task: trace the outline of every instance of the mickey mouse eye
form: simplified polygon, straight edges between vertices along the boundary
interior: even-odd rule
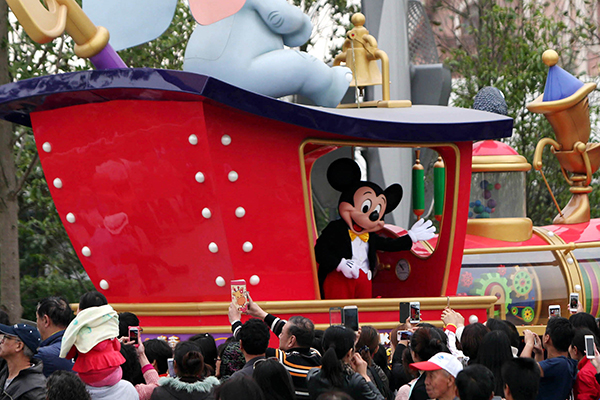
[[[362,203],[361,210],[365,214],[369,212],[370,208],[371,208],[372,202],[371,200],[367,199]]]
[[[375,209],[374,211],[378,213],[379,215],[381,212],[381,208],[382,208],[381,204],[378,204]]]

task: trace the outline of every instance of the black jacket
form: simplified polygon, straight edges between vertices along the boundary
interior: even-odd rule
[[[336,270],[342,258],[349,260],[352,259],[352,246],[346,222],[342,218],[329,223],[318,238],[315,247],[315,253],[316,261],[319,265],[318,272],[319,283],[321,291],[321,295],[323,295],[323,284],[328,274]],[[412,246],[412,241],[409,235],[405,235],[397,238],[385,238],[374,233],[370,233],[368,241],[369,246],[368,253],[369,266],[372,271],[376,268],[377,264],[376,252],[379,250],[384,251],[395,251],[410,250]]]
[[[358,372],[351,375],[345,375],[345,379],[343,387],[335,388],[348,394],[355,400],[385,400],[385,399],[372,382],[367,382]],[[324,377],[320,369],[312,369],[308,374],[307,379],[308,389],[311,400],[315,400],[320,394],[333,390],[334,388],[329,380]]]
[[[43,366],[42,362],[36,359],[32,359],[32,367],[20,371],[7,388],[4,391],[4,386],[9,373],[7,364],[0,372],[0,400],[46,400],[46,380],[43,374]]]
[[[159,385],[152,393],[150,400],[214,400],[214,389],[219,383],[218,379],[214,377],[208,377],[203,380],[193,378],[184,377],[180,378],[160,378]]]

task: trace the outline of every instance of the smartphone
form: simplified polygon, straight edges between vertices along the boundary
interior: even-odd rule
[[[397,334],[397,340],[398,342],[408,340],[410,340],[412,336],[413,332],[411,331],[404,330],[402,331],[398,331]]]
[[[595,358],[594,345],[594,336],[592,335],[586,335],[584,336],[585,344],[585,350],[586,356],[589,360]]]
[[[420,307],[420,302],[410,302],[410,321],[408,321],[412,324],[421,322]]]
[[[170,377],[176,377],[174,369],[174,358],[168,358],[168,373]]]
[[[329,308],[329,316],[330,326],[335,325],[342,325],[342,311],[341,307],[333,307]]]
[[[549,318],[556,317],[560,317],[561,315],[561,309],[560,305],[551,305],[548,307],[549,313]]]
[[[358,310],[357,306],[345,306],[343,309],[343,315],[342,313],[343,320],[343,324],[347,327],[357,332],[359,327],[358,318]]]
[[[569,310],[573,313],[577,312],[579,301],[579,293],[571,293],[570,295],[569,306]]]
[[[406,323],[407,319],[408,319],[410,314],[409,310],[410,310],[408,302],[400,302],[399,307],[399,314],[400,312],[399,321],[401,323]]]
[[[246,288],[246,282],[243,278],[239,280],[231,280],[231,291],[232,301],[238,306],[238,310],[242,312],[247,311],[248,307],[248,294]]]
[[[138,347],[139,334],[140,328],[139,326],[129,326],[128,329],[128,336],[129,340],[133,343],[135,347]]]

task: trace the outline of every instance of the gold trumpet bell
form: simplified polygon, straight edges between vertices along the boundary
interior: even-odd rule
[[[565,170],[575,174],[587,175],[588,171],[585,158],[589,159],[589,173],[592,174],[596,172],[600,166],[600,143],[586,143],[584,153],[583,155],[578,149],[567,151],[557,151],[552,149],[560,164]]]

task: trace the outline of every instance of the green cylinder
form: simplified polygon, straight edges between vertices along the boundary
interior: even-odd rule
[[[440,220],[443,213],[444,202],[445,186],[445,168],[443,165],[439,166],[436,164],[434,167],[434,214],[436,219]]]
[[[424,182],[424,170],[422,166],[419,165],[412,168],[412,182],[413,204],[413,212],[418,216],[422,215],[424,211],[424,197],[425,193]]]

